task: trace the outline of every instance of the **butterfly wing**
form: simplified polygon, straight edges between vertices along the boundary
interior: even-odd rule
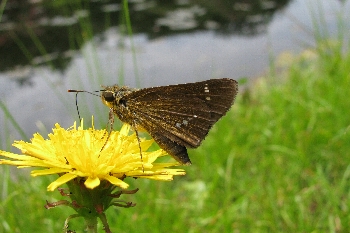
[[[180,162],[186,164],[190,163],[187,153],[186,147],[194,148],[198,147],[209,131],[213,124],[226,114],[233,102],[238,90],[237,81],[230,79],[214,79],[201,82],[148,88],[132,92],[120,99],[128,109],[133,117],[133,123],[142,127],[153,137],[157,144]]]

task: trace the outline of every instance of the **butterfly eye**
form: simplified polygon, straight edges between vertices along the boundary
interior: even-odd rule
[[[110,102],[114,102],[115,100],[115,96],[113,92],[105,92],[102,94],[104,99],[106,100],[104,101]]]
[[[126,107],[126,101],[127,103],[126,99],[121,98],[119,101],[119,104],[124,105],[122,106]]]

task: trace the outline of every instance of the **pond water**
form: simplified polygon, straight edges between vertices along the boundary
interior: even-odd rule
[[[207,79],[227,77],[236,79],[257,77],[268,70],[270,60],[285,51],[296,53],[314,45],[314,28],[311,15],[322,16],[329,35],[337,35],[337,16],[343,12],[350,12],[349,2],[333,0],[257,1],[192,1],[188,0],[164,1],[134,0],[129,5],[133,36],[132,41],[126,36],[128,29],[121,25],[123,5],[114,1],[85,1],[72,3],[63,1],[34,1],[8,0],[0,22],[0,99],[28,137],[37,132],[48,133],[57,121],[64,127],[68,127],[78,120],[74,94],[67,93],[67,89],[99,90],[101,85],[123,84],[134,87],[146,87],[200,81]],[[79,94],[78,104],[82,117],[90,119],[91,113],[95,114],[98,122],[107,122],[108,108],[102,105],[99,98],[86,94]],[[0,113],[0,131],[1,148],[14,139],[22,138],[2,109]]]

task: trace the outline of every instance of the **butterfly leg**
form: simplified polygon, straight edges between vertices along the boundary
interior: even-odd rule
[[[142,165],[142,169],[144,173],[143,160],[142,153],[142,149],[140,143],[141,143],[140,139],[136,125],[135,121],[133,119],[132,124],[133,125],[131,125],[133,129],[135,132],[138,142],[139,149],[141,158]]]
[[[106,140],[100,151],[102,151],[106,145],[109,139],[111,132],[113,128],[114,120],[114,115],[113,108],[110,108],[109,114],[109,118],[106,128],[108,132],[108,135]],[[105,133],[103,137],[104,139],[105,135]]]

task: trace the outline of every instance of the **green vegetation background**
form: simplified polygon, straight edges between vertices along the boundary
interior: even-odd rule
[[[187,175],[183,177],[176,177],[174,182],[161,182],[145,180],[131,180],[131,189],[140,188],[139,192],[134,195],[122,196],[122,199],[137,203],[136,207],[125,209],[111,208],[106,212],[112,232],[160,232],[348,232],[350,228],[350,168],[349,163],[350,159],[350,52],[346,48],[350,45],[340,37],[335,40],[326,40],[316,36],[316,47],[296,56],[284,56],[271,67],[272,72],[246,85],[241,85],[240,92],[235,104],[229,113],[217,123],[201,147],[189,152],[194,165],[186,167]],[[57,193],[46,192],[46,187],[52,179],[43,177],[31,178],[28,170],[15,170],[1,165],[0,170],[0,232],[61,232],[65,218],[74,213],[63,206],[48,210],[44,209],[45,200],[54,201],[64,199]],[[81,232],[82,222],[73,219],[70,228]]]

